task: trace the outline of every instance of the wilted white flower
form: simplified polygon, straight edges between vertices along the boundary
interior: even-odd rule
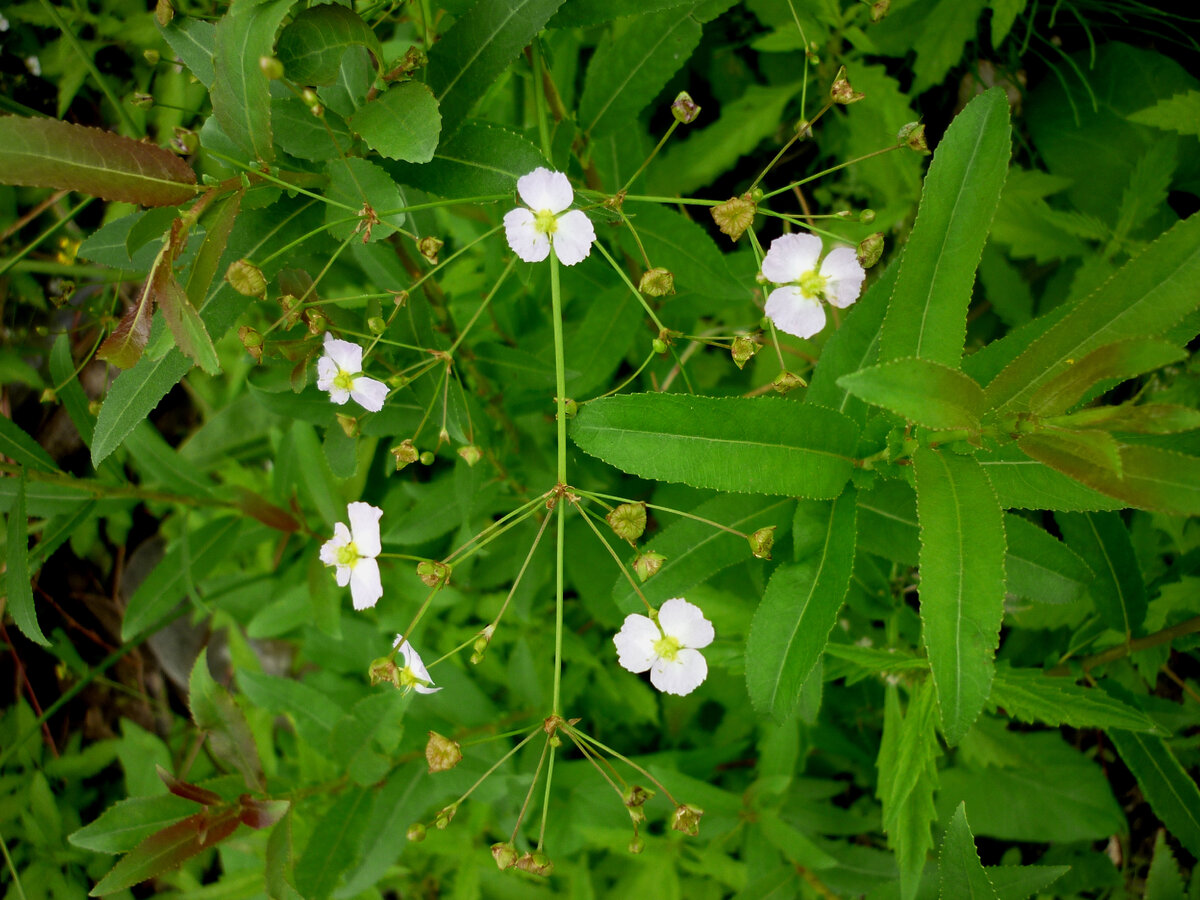
[[[24,61],[29,72],[36,77],[40,77],[42,73],[42,70],[39,58],[36,56],[29,56]]]
[[[657,623],[647,616],[632,614],[627,616],[620,631],[613,638],[620,665],[635,674],[649,670],[651,683],[660,691],[681,696],[688,694],[703,682],[707,674],[707,664],[699,649],[708,646],[715,637],[714,629],[698,607],[682,598],[672,598],[664,602],[658,612]]]
[[[370,412],[377,412],[381,410],[389,390],[383,382],[365,376],[361,373],[363,349],[354,343],[334,338],[330,333],[326,332],[324,340],[325,355],[318,360],[318,389],[329,392],[332,401],[340,405],[345,404],[350,397]]]
[[[376,558],[381,551],[379,520],[382,514],[381,509],[364,502],[352,502],[346,507],[350,526],[336,522],[333,538],[322,545],[319,558],[327,566],[335,566],[338,586],[350,585],[353,605],[358,610],[373,607],[382,595],[380,572]]]
[[[400,687],[405,690],[414,689],[419,693],[430,694],[441,690],[441,688],[434,686],[432,680],[417,651],[401,635],[397,635],[394,645],[398,647],[404,661],[404,666],[399,673]]]
[[[539,262],[547,258],[552,247],[561,264],[569,266],[579,263],[589,255],[591,244],[596,238],[593,226],[587,215],[579,210],[566,211],[573,201],[573,190],[565,174],[540,167],[518,179],[517,188],[519,195],[529,208],[519,207],[503,216],[508,244],[524,262]]]
[[[821,300],[840,308],[848,307],[858,299],[866,273],[852,248],[839,247],[830,251],[818,268],[822,245],[820,238],[810,234],[785,234],[773,241],[763,261],[762,274],[767,281],[781,286],[772,291],[765,306],[765,314],[782,331],[803,338],[809,338],[821,331],[825,324],[826,317]]]

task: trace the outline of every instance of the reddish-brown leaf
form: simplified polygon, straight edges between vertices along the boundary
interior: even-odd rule
[[[166,872],[206,849],[214,846],[234,832],[239,825],[238,810],[229,808],[218,811],[203,811],[173,824],[148,837],[119,861],[91,891],[89,896],[100,896],[122,890]]]
[[[156,765],[157,774],[171,793],[182,798],[207,806],[215,806],[224,802],[222,797],[214,792],[176,778],[160,765]]]

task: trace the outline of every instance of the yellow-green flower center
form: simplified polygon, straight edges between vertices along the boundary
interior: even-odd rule
[[[354,567],[360,557],[354,542],[350,542],[345,545],[337,549],[337,565]]]
[[[669,662],[675,661],[678,653],[682,648],[680,641],[671,636],[665,636],[654,642],[653,647],[655,654],[659,657]]]
[[[424,686],[425,682],[416,675],[410,667],[406,666],[399,671],[399,681],[402,688],[411,688],[419,684]]]
[[[799,285],[806,296],[811,297],[818,297],[823,296],[828,279],[820,275],[818,271],[813,270],[803,274],[799,280]]]
[[[549,210],[544,209],[535,213],[535,230],[540,233],[551,235],[557,231],[557,218],[555,214]]]
[[[335,377],[333,383],[336,388],[346,391],[352,391],[354,387],[354,375],[340,368],[338,373]]]

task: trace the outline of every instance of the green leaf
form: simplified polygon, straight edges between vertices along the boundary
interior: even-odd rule
[[[584,133],[597,138],[628,129],[642,110],[662,89],[668,80],[688,59],[700,41],[701,25],[693,15],[698,4],[692,4],[620,20],[603,39],[589,62],[583,92],[579,101],[579,123]]]
[[[245,191],[238,191],[217,202],[214,209],[204,217],[205,234],[191,267],[186,284],[186,295],[192,307],[199,309],[207,298],[213,281],[218,271],[220,261],[227,247],[230,234],[236,221]]]
[[[117,863],[91,891],[88,896],[100,896],[122,890],[166,872],[207,849],[216,845],[233,833],[239,825],[236,810],[227,809],[219,812],[203,811],[171,825],[148,837]]]
[[[750,301],[751,295],[749,286],[732,276],[725,257],[709,235],[700,225],[661,205],[629,203],[625,209],[653,265],[666,268],[674,274],[676,290],[681,293],[691,292],[728,303],[739,298]]]
[[[206,576],[235,546],[242,520],[234,517],[223,517],[208,523],[176,541],[160,562],[129,599],[122,624],[122,639],[128,641],[140,634],[170,612],[184,594],[192,580]],[[190,566],[185,566],[185,560],[190,561]]]
[[[160,30],[164,38],[190,72],[207,88],[211,89],[215,76],[213,59],[216,36],[216,27],[210,22],[195,18],[183,16],[178,14],[164,27],[160,26]]]
[[[299,13],[280,34],[275,50],[275,55],[283,65],[285,76],[289,81],[302,85],[331,85],[337,80],[343,55],[350,46],[364,46],[373,54],[377,67],[382,63],[383,55],[378,38],[368,25],[350,8],[331,4],[309,7]]]
[[[193,719],[198,729],[208,733],[208,745],[214,756],[232,766],[241,773],[249,789],[262,791],[264,787],[262,766],[255,741],[243,712],[226,689],[215,682],[208,667],[206,647],[200,653],[193,666],[189,682],[188,700]]]
[[[784,821],[774,810],[764,810],[759,822],[765,838],[782,853],[787,860],[797,866],[801,866],[808,870],[830,869],[837,866],[837,861],[819,847],[803,832]]]
[[[805,518],[821,536],[814,552],[795,565],[780,566],[774,572],[751,623],[746,648],[746,680],[750,698],[757,712],[782,722],[794,711],[802,686],[816,666],[827,643],[850,583],[855,553],[856,494],[852,488],[831,502],[801,502],[796,519]]]
[[[564,355],[567,362],[566,381],[567,396],[581,398],[604,390],[610,377],[623,360],[639,334],[643,315],[642,307],[635,296],[623,284],[598,294],[589,306],[583,320],[566,336]]]
[[[257,3],[252,0],[236,0],[216,26],[214,49],[215,76],[211,91],[211,101],[215,118],[225,135],[251,158],[270,162],[274,157],[270,116],[271,112],[269,82],[260,65],[260,58],[272,56],[276,32],[295,0],[273,0]]]
[[[0,183],[71,190],[94,195],[110,201],[121,201],[146,206],[174,206],[196,197],[196,177],[191,168],[175,154],[152,145],[98,129],[71,124],[53,119],[0,116]]]
[[[538,167],[548,165],[539,150],[523,136],[496,124],[469,120],[452,136],[442,141],[430,161],[422,165],[390,163],[384,165],[399,182],[417,187],[427,192],[446,198],[474,197],[515,192],[517,179]]]
[[[1112,380],[1118,382],[1138,376],[1186,358],[1187,352],[1158,338],[1146,337],[1116,342],[1096,349],[1042,385],[1030,399],[1030,410],[1038,416],[1054,416],[1065,412],[1078,403],[1101,381]]]
[[[28,568],[28,521],[26,517],[26,473],[21,469],[17,484],[15,500],[8,514],[7,531],[7,547],[8,566],[6,574],[7,608],[16,625],[27,638],[45,647],[51,644],[41,631],[38,621]]]
[[[96,820],[69,835],[68,840],[72,845],[99,853],[117,854],[131,850],[153,833],[195,812],[196,804],[168,793],[153,796],[133,798],[119,801],[104,811]]]
[[[287,678],[240,670],[237,674],[238,686],[253,705],[275,713],[286,713],[292,718],[298,734],[303,740],[320,747],[328,746],[330,733],[343,714],[342,708],[320,691],[304,683]]]
[[[1004,520],[1008,551],[1006,562],[1007,588],[1012,594],[1041,603],[1062,604],[1071,602],[1094,579],[1094,574],[1082,558],[1069,547],[1030,521],[1018,515],[1007,513]]]
[[[641,394],[609,397],[587,404],[572,423],[571,436],[582,450],[634,475],[719,490],[830,499],[840,494],[849,477],[857,438],[857,427],[842,415],[819,407],[766,399],[715,398],[665,394]]]
[[[0,415],[0,455],[7,456],[19,465],[47,472],[59,472],[58,467],[45,449],[7,417]]]
[[[842,376],[837,385],[866,402],[886,408],[917,424],[933,429],[956,429],[977,430],[984,407],[983,389],[969,377],[954,369],[918,358],[904,358]]]
[[[1152,860],[1145,884],[1144,900],[1186,900],[1183,881],[1178,865],[1165,838],[1165,832],[1160,829],[1156,836]]]
[[[971,101],[951,124],[936,151],[926,179],[917,218],[903,256],[881,336],[881,360],[914,356],[958,369],[965,336],[967,310],[975,275],[1005,177],[1010,153],[1009,106],[1002,90],[993,88]]]
[[[149,421],[144,420],[130,434],[126,442],[131,462],[142,477],[142,484],[158,484],[184,496],[205,497],[211,496],[213,483],[205,474],[183,460]]]
[[[428,52],[427,80],[441,109],[444,133],[453,135],[490,86],[530,42],[562,4],[564,0],[478,0],[440,39]]]
[[[370,788],[354,787],[343,793],[317,822],[304,852],[297,861],[295,867],[295,881],[297,889],[306,900],[326,900],[337,886],[340,876],[355,860],[365,830],[371,806],[372,792]]]
[[[1174,131],[1184,135],[1200,135],[1200,91],[1188,90],[1158,101],[1154,104],[1130,113],[1127,117],[1132,122],[1152,126],[1160,129]]]
[[[915,77],[911,91],[915,95],[942,83],[953,66],[961,60],[967,42],[976,39],[978,20],[986,5],[986,0],[933,0],[933,2],[896,5],[892,12],[869,30],[877,52],[902,57],[915,50],[916,58],[912,68]],[[930,22],[936,22],[938,27],[930,28]]]
[[[990,691],[1004,602],[1006,544],[1001,509],[983,468],[972,458],[921,448],[914,455],[921,540],[920,565],[920,608],[924,639],[937,692],[943,730],[949,745],[957,745],[982,710]]]
[[[339,240],[347,240],[361,228],[366,219],[356,217],[365,204],[369,204],[381,219],[371,227],[369,242],[378,241],[394,233],[405,220],[405,199],[399,187],[382,167],[362,158],[352,157],[332,160],[326,165],[331,180],[325,196],[335,202],[326,204],[325,219],[331,235]]]
[[[988,706],[1002,710],[1011,718],[1025,722],[1052,725],[1069,725],[1076,728],[1117,728],[1141,732],[1157,731],[1157,725],[1141,711],[1097,689],[1080,687],[1068,679],[1047,676],[1037,669],[1014,669],[1004,663],[997,667]]]
[[[1037,895],[1072,869],[1070,865],[1049,866],[1045,865],[1011,866],[987,866],[986,871],[1001,900],[1026,900]]]
[[[220,373],[220,362],[211,338],[199,314],[176,279],[170,265],[159,266],[150,278],[156,285],[155,295],[159,307],[180,351],[199,365],[207,374],[214,375]]]
[[[392,86],[377,97],[363,104],[348,120],[349,126],[360,135],[368,146],[383,156],[413,163],[426,163],[433,159],[441,130],[441,118],[436,100],[428,86],[416,81],[407,81]]]
[[[1123,508],[1124,504],[1087,487],[1023,453],[1014,442],[1004,445],[979,451],[976,456],[995,490],[1002,508],[1061,510],[1107,510]]]
[[[273,96],[271,100],[272,124],[276,143],[283,151],[298,158],[316,161],[326,161],[340,157],[355,140],[342,118],[330,108],[326,108],[322,117],[313,116],[309,106],[298,96]]]
[[[1007,35],[1009,34],[1014,23],[1027,6],[1028,0],[990,0],[989,4],[992,10],[992,18],[990,32],[991,44],[994,49],[998,49]]]
[[[695,6],[695,0],[573,0],[563,6],[549,23],[549,28],[562,28],[600,24],[618,18],[637,15],[680,6]]]
[[[960,803],[946,830],[940,850],[938,871],[940,896],[944,898],[965,898],[985,900],[999,900],[999,896],[979,859],[974,840],[966,816],[965,805]]]
[[[1193,216],[1172,227],[1091,294],[1074,304],[1022,353],[1005,366],[985,388],[988,405],[994,409],[1026,409],[1041,387],[1096,349],[1128,338],[1157,336],[1200,307],[1200,297],[1190,286],[1200,280],[1200,216]]]
[[[1150,807],[1171,833],[1193,856],[1200,856],[1200,789],[1163,740],[1156,736],[1113,729],[1108,735],[1122,760],[1134,775]]]
[[[154,303],[153,272],[138,297],[137,302],[123,314],[117,325],[97,349],[96,358],[109,362],[121,369],[130,369],[138,362],[149,340]],[[155,272],[162,271],[163,267],[156,261]]]

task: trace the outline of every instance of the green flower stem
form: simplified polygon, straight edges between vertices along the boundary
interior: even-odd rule
[[[748,539],[749,535],[732,528],[697,515],[672,508],[649,503],[645,503],[647,508],[669,513],[704,523],[716,529],[730,533],[740,537]],[[602,498],[606,500],[614,500],[621,503],[634,502],[622,497],[596,492],[585,491],[577,488],[577,493],[588,498]]]
[[[551,789],[557,748],[551,739],[547,739],[547,744],[549,748],[549,756],[543,801],[542,813],[536,850],[540,851],[543,847],[549,811]]]
[[[563,729],[571,741],[587,761],[593,765],[605,780],[616,792],[623,802],[624,796],[623,788],[618,786],[614,778],[619,779],[624,785],[625,782],[606,760],[588,745],[577,737],[571,730]],[[604,767],[605,765],[612,773],[611,777]]]
[[[584,520],[604,546],[617,564],[620,570],[644,604],[648,612],[653,613],[653,608],[643,593],[628,569],[616,553],[593,521],[591,514],[576,501],[574,504]]]
[[[450,347],[446,352],[452,355],[486,309],[515,266],[516,258],[515,255],[510,261],[480,305]]]
[[[512,834],[509,842],[515,844],[519,830],[530,803],[535,788],[538,782],[546,757],[547,752],[550,748],[550,736],[547,735],[530,786],[516,820]]]
[[[834,241],[845,241],[844,237],[834,232],[811,225],[807,220],[816,217],[798,216],[791,214],[778,212],[773,210],[760,208],[758,212],[762,215],[779,219],[804,230],[817,234]]]
[[[5,841],[0,835],[0,851],[2,851],[6,865],[11,874],[13,886],[18,900],[26,900],[26,895],[23,889],[22,882],[10,855]]]
[[[94,197],[88,197],[74,207],[64,216],[51,225],[15,255],[0,263],[0,276],[2,276],[20,262],[39,245],[62,228],[94,201]],[[77,277],[82,267],[58,264],[62,267],[62,271],[45,273]],[[98,277],[103,277],[112,272],[101,268],[97,268]]]
[[[463,560],[494,539],[532,514],[534,508],[545,501],[553,492],[547,492],[528,501],[520,507],[507,514],[457,548],[444,558],[443,562],[447,564]]]
[[[354,214],[352,219],[359,219],[358,210],[348,204],[308,190],[299,184],[291,182],[235,159],[210,148],[206,148],[205,153],[233,167],[246,173],[251,181],[257,180],[267,182],[286,189],[291,192],[299,193],[326,204],[346,210]],[[308,173],[295,173],[300,180],[309,181]]]
[[[550,265],[552,304],[553,334],[555,352],[557,448],[557,482],[562,485],[567,484],[566,441],[566,418],[565,345],[563,333],[562,310],[559,264],[556,254],[552,252],[549,257]]]
[[[838,164],[822,171],[806,177],[775,190],[763,194],[762,200],[767,200],[777,195],[791,190],[854,164],[901,148],[905,145],[899,143]]]
[[[501,608],[491,623],[493,630],[497,627],[522,580],[526,570],[540,542],[552,516],[547,516],[543,521],[538,531],[523,563],[517,574]]]
[[[720,206],[725,201],[711,200],[696,198],[688,198],[646,195],[626,195],[622,201],[649,202],[672,205]],[[600,192],[581,190],[581,194],[591,195],[605,200],[608,196]]]
[[[413,641],[413,634],[419,623],[428,609],[434,596],[442,588],[441,584],[431,588],[410,623],[407,629],[402,633],[403,640],[412,645]],[[399,644],[392,648],[388,658],[394,660],[399,653]]]
[[[429,418],[437,399],[438,393],[446,379],[449,366],[448,362],[441,367],[441,372],[432,396],[417,427],[413,432],[411,440],[416,444],[419,436]]]
[[[657,155],[681,123],[679,119],[674,119],[667,131],[650,153],[621,189],[619,195],[627,191],[636,179],[646,168],[649,164]]]
[[[595,400],[602,399],[609,396],[618,393],[635,380],[657,355],[652,349],[650,353],[636,371],[629,376],[626,380],[616,387],[603,394],[585,401],[577,401],[578,406],[582,406]]]
[[[604,257],[623,282],[638,300],[661,333],[668,330],[663,324],[654,311],[620,266],[607,250],[601,242],[597,241],[593,245]]]
[[[565,550],[565,506],[560,496],[557,506],[556,561],[556,607],[555,630],[555,654],[552,701],[552,714],[561,715],[561,680],[564,619],[564,572]]]
[[[60,263],[40,260],[12,259],[0,261],[0,276],[9,271],[65,277],[74,280],[87,279],[92,282],[108,284],[142,280],[146,274],[95,266]]]
[[[598,740],[568,724],[564,723],[560,728],[566,729],[569,734],[576,735],[596,748],[623,762],[644,776],[658,787],[673,805],[678,806],[679,804],[663,784],[656,779],[650,772],[627,757],[609,747]]]
[[[479,635],[473,633],[468,639],[451,650],[436,659],[427,665],[427,669],[431,669],[435,666],[465,649],[473,644]]]
[[[646,268],[650,269],[652,266],[651,262],[635,226],[625,213],[622,208],[618,206],[615,210],[623,223],[629,230],[634,239]]]
[[[456,807],[462,804],[470,795],[475,790],[502,765],[513,756],[536,735],[543,730],[540,722],[528,735],[506,753],[474,782],[451,806]]]
[[[498,202],[512,199],[512,193],[481,195],[474,197],[445,199],[410,205],[388,210],[377,211],[378,216],[389,216],[423,210],[450,206],[467,205],[476,205],[491,202]]]
[[[413,351],[420,353],[427,353],[434,352],[427,348],[411,345],[401,342],[379,337],[377,342],[385,345]],[[377,336],[372,333],[341,329],[343,335],[360,338],[366,340],[374,340]],[[318,303],[308,305],[316,305],[328,303],[336,303],[339,301],[318,301]],[[352,299],[362,299],[360,298],[349,298]]]

